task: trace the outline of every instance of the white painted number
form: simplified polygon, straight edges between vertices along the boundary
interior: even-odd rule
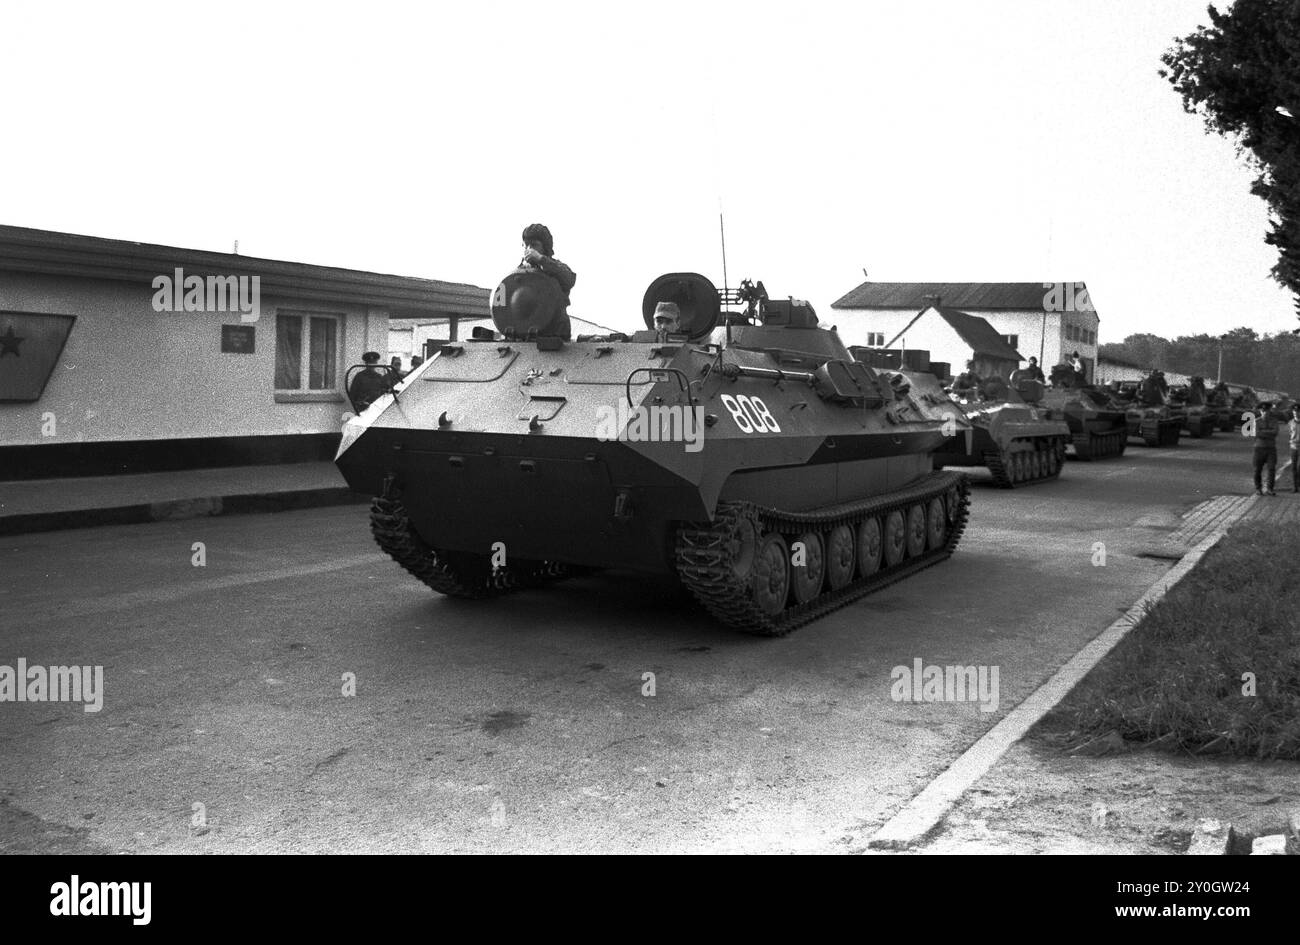
[[[754,408],[756,416],[759,417],[770,432],[780,432],[779,425],[763,401],[759,397],[750,398],[750,403]]]
[[[725,407],[731,414],[737,426],[742,432],[749,433],[754,432],[751,422],[737,402],[735,398],[727,394],[722,394],[721,399]]]
[[[732,416],[739,430],[744,433],[763,432],[780,432],[779,424],[761,398],[744,395],[721,394],[723,404]]]

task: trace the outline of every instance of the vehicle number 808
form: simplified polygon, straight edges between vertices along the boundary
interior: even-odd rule
[[[723,404],[730,413],[740,431],[746,433],[780,432],[779,425],[769,409],[761,398],[744,395],[736,395],[722,394],[720,398]]]

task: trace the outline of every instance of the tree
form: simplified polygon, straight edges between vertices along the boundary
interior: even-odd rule
[[[1261,336],[1250,327],[1239,327],[1219,336],[1204,334],[1178,337],[1172,341],[1152,334],[1129,335],[1123,342],[1102,344],[1099,355],[1131,363],[1143,369],[1158,367],[1166,371],[1210,378],[1217,376],[1220,346],[1223,352],[1223,378],[1235,383],[1300,394],[1300,338],[1291,333]]]
[[[1239,152],[1260,172],[1250,191],[1266,201],[1272,218],[1264,242],[1277,248],[1279,258],[1272,270],[1273,278],[1296,295],[1300,313],[1300,67],[1300,0],[1236,0],[1227,14],[1209,6],[1210,24],[1181,39],[1161,58],[1166,68],[1159,71],[1182,97],[1184,110],[1203,118],[1208,130],[1234,140]]]

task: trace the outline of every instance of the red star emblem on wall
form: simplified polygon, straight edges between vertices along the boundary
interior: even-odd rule
[[[16,358],[20,355],[19,348],[19,344],[26,339],[15,334],[12,325],[9,325],[6,333],[0,336],[0,358],[12,352]]]

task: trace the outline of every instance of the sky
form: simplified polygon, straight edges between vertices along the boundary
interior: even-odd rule
[[[1248,192],[1253,173],[1226,140],[1208,135],[1159,73],[1161,52],[1206,20],[1204,0],[908,1],[603,4],[570,2],[442,4],[146,4],[14,3],[0,7],[0,81],[5,89],[0,162],[0,223],[226,252],[238,241],[241,254],[493,286],[518,262],[523,225],[543,221],[555,236],[555,254],[578,273],[570,313],[617,329],[638,327],[642,292],[661,272],[698,270],[723,285],[718,216],[725,217],[728,283],[761,278],[772,296],[809,299],[826,325],[836,321],[831,303],[869,277],[879,281],[1085,281],[1098,311],[1102,342],[1145,331],[1171,337],[1243,326],[1270,333],[1298,326],[1291,296],[1271,280],[1266,207]]]

